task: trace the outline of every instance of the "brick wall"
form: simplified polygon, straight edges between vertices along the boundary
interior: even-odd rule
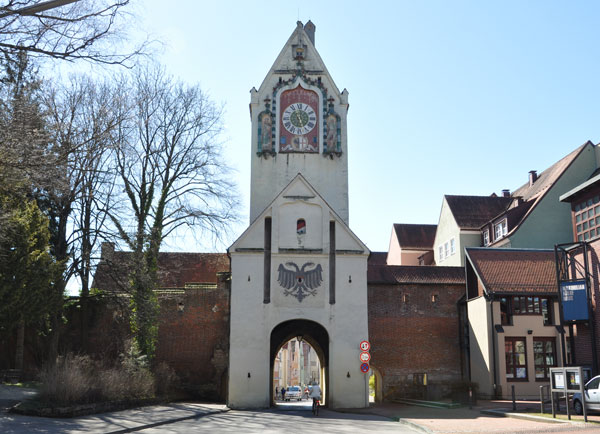
[[[398,396],[425,395],[429,398],[436,399],[450,393],[454,383],[461,382],[459,334],[459,324],[457,302],[465,291],[464,285],[416,284],[369,284],[368,290],[369,316],[369,335],[372,346],[372,353],[371,365],[381,373],[383,384],[383,398],[388,399]],[[428,389],[413,386],[413,375],[427,373]],[[432,301],[432,296],[437,296],[436,301]]]
[[[229,335],[229,308],[230,304],[229,282],[223,280],[216,289],[190,289],[159,293],[159,297],[161,309],[157,350],[157,361],[164,361],[177,372],[188,390],[198,396],[212,400],[225,400],[226,373],[228,361]]]

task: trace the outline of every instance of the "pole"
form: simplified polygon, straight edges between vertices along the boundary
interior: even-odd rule
[[[515,386],[513,385],[511,385],[512,403],[512,410],[515,411],[516,411],[516,407],[515,390]]]

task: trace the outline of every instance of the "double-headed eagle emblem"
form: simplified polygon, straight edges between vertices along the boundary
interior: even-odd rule
[[[301,269],[294,262],[288,262],[284,265],[295,268],[293,269],[286,268],[282,263],[278,268],[278,282],[284,289],[284,295],[291,295],[297,298],[300,302],[309,295],[315,296],[317,292],[316,290],[320,285],[322,281],[322,268],[319,263],[316,267],[307,271],[305,268],[315,266],[313,262],[308,262],[303,265]]]

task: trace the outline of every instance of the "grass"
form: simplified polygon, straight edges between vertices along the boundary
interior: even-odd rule
[[[3,382],[2,385],[7,386],[25,388],[38,389],[41,387],[41,383],[37,381],[27,381],[25,382],[16,382],[18,383]]]

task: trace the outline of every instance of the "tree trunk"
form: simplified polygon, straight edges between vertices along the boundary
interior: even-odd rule
[[[18,324],[15,356],[15,369],[22,371],[23,370],[24,354],[24,346],[25,326],[24,321],[21,319]]]

